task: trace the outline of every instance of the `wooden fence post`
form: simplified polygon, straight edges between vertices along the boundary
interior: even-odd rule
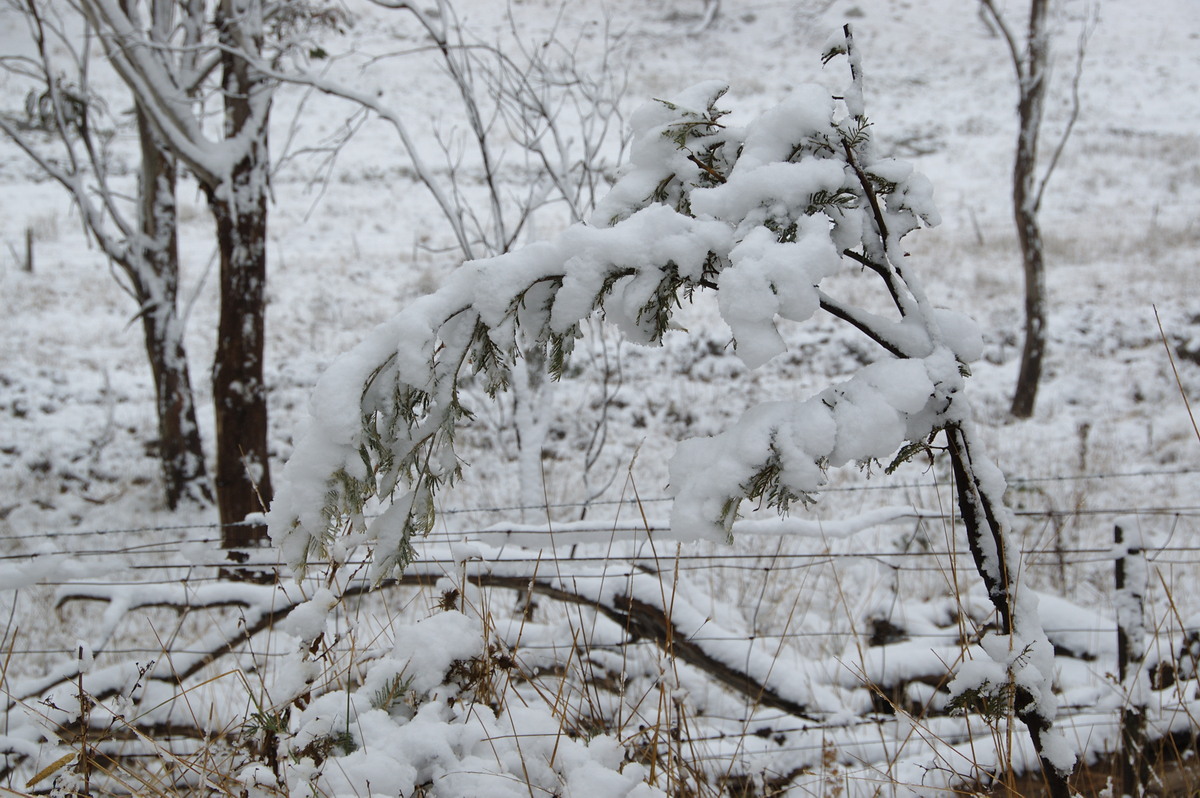
[[[1142,796],[1149,777],[1149,763],[1146,756],[1146,713],[1143,665],[1145,650],[1145,630],[1144,599],[1148,578],[1144,548],[1136,518],[1119,518],[1114,525],[1114,538],[1118,660],[1119,677],[1124,695],[1121,713],[1121,739],[1120,762],[1122,793],[1128,796]]]

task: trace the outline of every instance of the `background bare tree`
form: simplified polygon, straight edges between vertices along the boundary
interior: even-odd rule
[[[980,0],[986,19],[994,22],[1006,44],[1016,73],[1018,88],[1018,132],[1013,171],[1013,212],[1023,264],[1025,287],[1025,336],[1020,367],[1010,412],[1019,419],[1033,416],[1047,345],[1048,301],[1045,270],[1045,251],[1038,217],[1046,186],[1070,135],[1079,111],[1078,87],[1089,27],[1086,21],[1080,37],[1078,56],[1072,87],[1072,107],[1067,124],[1042,177],[1038,177],[1038,149],[1050,76],[1051,48],[1049,27],[1051,0],[1030,0],[1028,22],[1023,48],[1006,18],[992,0]]]
[[[212,378],[216,425],[216,495],[225,549],[253,548],[266,540],[264,526],[243,521],[266,508],[271,499],[266,392],[263,376],[269,165],[268,130],[275,80],[266,74],[315,28],[340,16],[303,3],[278,3],[266,0],[90,0],[52,5],[38,0],[10,0],[29,22],[41,55],[5,61],[39,85],[31,109],[66,152],[65,167],[33,146],[29,132],[7,119],[4,130],[73,195],[90,230],[109,257],[123,268],[147,328],[147,346],[157,383],[169,504],[184,494],[206,499],[208,492],[182,342],[182,326],[175,308],[178,276],[174,189],[176,170],[182,168],[197,181],[213,215],[220,260],[220,314]],[[110,187],[104,142],[89,121],[99,104],[89,94],[87,74],[90,49],[98,40],[108,63],[133,96],[142,155],[138,226],[125,222],[118,191]],[[71,53],[66,79],[45,44],[50,34]],[[215,104],[221,123],[215,136],[210,121]]]
[[[78,6],[118,75],[133,93],[149,127],[197,180],[214,215],[220,260],[220,313],[217,349],[212,372],[216,430],[216,491],[224,548],[233,549],[255,545],[266,539],[263,526],[241,524],[248,515],[262,510],[270,500],[271,490],[267,445],[267,410],[263,371],[268,173],[268,126],[274,82],[265,79],[253,64],[262,57],[266,10],[261,0],[220,0],[211,14],[203,2],[145,5],[107,0],[81,0]],[[205,87],[215,74],[220,84],[212,88],[223,107],[224,122],[220,138],[210,138],[204,124]],[[170,37],[151,32],[170,28]],[[179,24],[171,24],[175,12],[180,12]]]
[[[152,126],[140,104],[135,105],[140,164],[135,202],[124,202],[110,180],[107,143],[119,121],[109,113],[109,106],[92,92],[88,40],[72,34],[59,6],[34,0],[10,0],[28,26],[33,44],[33,54],[5,57],[4,68],[30,83],[25,118],[0,115],[0,129],[33,159],[46,175],[64,187],[78,208],[86,231],[118,270],[122,286],[136,301],[146,350],[154,381],[159,453],[166,505],[175,510],[183,502],[204,503],[212,500],[198,425],[178,301],[179,270],[175,199],[176,161]],[[147,36],[164,43],[170,35],[167,2],[155,0]]]

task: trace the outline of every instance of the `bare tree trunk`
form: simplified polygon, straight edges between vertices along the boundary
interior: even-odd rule
[[[245,195],[232,202],[224,195],[250,191],[254,176],[266,170],[246,161],[236,166],[233,184],[207,192],[216,219],[221,263],[220,289],[222,298],[218,331],[218,344],[212,374],[216,424],[217,453],[216,482],[224,548],[255,546],[266,538],[263,526],[229,526],[241,523],[247,515],[264,511],[272,495],[267,453],[268,418],[263,374],[266,259],[265,246],[266,216],[265,193],[247,203]]]
[[[166,504],[173,511],[184,503],[207,504],[212,502],[212,492],[209,486],[202,445],[197,422],[189,369],[186,360],[186,353],[179,335],[174,331],[180,324],[174,312],[161,314],[152,309],[143,315],[143,333],[154,379],[159,435],[159,451]]]
[[[220,260],[221,306],[213,378],[217,449],[216,482],[223,548],[233,549],[263,546],[267,539],[266,526],[259,524],[242,525],[248,514],[265,512],[272,498],[268,451],[268,418],[264,372],[264,349],[268,175],[267,113],[256,113],[254,103],[270,103],[268,86],[240,52],[257,52],[258,42],[247,41],[237,9],[227,0],[219,6],[217,24],[223,45],[222,60],[226,139],[247,135],[252,143],[219,183],[204,188],[216,221]],[[245,562],[245,554],[230,552],[228,559]]]
[[[1018,206],[1016,216],[1019,242],[1022,253],[1025,284],[1025,335],[1019,372],[1010,411],[1016,418],[1028,418],[1033,415],[1046,352],[1047,294],[1042,240],[1036,212]],[[1014,191],[1014,202],[1020,202],[1021,188]]]
[[[946,435],[959,506],[970,550],[978,572],[984,581],[989,597],[1000,618],[1003,633],[1017,644],[1049,646],[1035,612],[1018,612],[1016,591],[1011,575],[1017,571],[1003,514],[1003,497],[995,494],[998,487],[987,475],[981,476],[972,455],[972,443],[968,430],[958,424],[946,427]],[[1028,686],[1021,684],[1015,690],[1015,714],[1027,727],[1035,750],[1041,762],[1048,793],[1053,798],[1069,798],[1071,791],[1068,784],[1070,771],[1061,770],[1052,759],[1050,739],[1053,727],[1052,712],[1040,702]],[[1053,674],[1041,673],[1043,679],[1052,680]]]
[[[0,119],[0,129],[71,195],[87,229],[110,260],[125,275],[127,288],[138,304],[146,351],[154,381],[160,457],[165,503],[173,510],[182,502],[211,503],[183,335],[183,326],[176,309],[178,288],[178,246],[175,202],[176,158],[146,114],[145,97],[132,85],[141,157],[135,223],[125,218],[124,201],[108,182],[107,154],[92,132],[92,116],[107,113],[90,98],[87,51],[73,51],[67,44],[76,34],[67,34],[59,14],[46,15],[46,6],[31,2],[13,7],[24,13],[40,58],[27,64],[47,89],[35,99],[38,114],[50,120],[49,130],[62,146],[61,156],[47,157],[17,130]],[[147,51],[166,46],[171,35],[174,0],[152,0],[153,25],[146,35]],[[121,0],[121,13],[129,14],[131,1]],[[32,268],[31,237],[27,235],[28,262]],[[87,26],[95,23],[81,7]],[[55,64],[70,67],[65,74]]]
[[[212,501],[196,414],[182,324],[177,311],[178,273],[178,245],[175,197],[176,169],[175,159],[164,150],[139,107],[137,115],[141,154],[141,185],[139,203],[140,254],[146,273],[128,268],[141,308],[141,316],[146,349],[154,380],[159,439],[159,452],[166,503],[174,511],[182,502],[207,503]]]
[[[1047,19],[1050,0],[1031,0],[1026,54],[1017,65],[1020,96],[1018,105],[1019,127],[1013,178],[1013,198],[1014,214],[1023,263],[1025,283],[1025,337],[1020,368],[1010,412],[1018,418],[1027,418],[1033,415],[1046,347],[1047,301],[1043,245],[1038,218],[1040,199],[1036,176],[1038,143],[1048,79],[1049,51]]]

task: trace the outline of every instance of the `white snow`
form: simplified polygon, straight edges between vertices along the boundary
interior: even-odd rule
[[[1146,644],[1150,661],[1171,661],[1185,640],[1164,604],[1163,579],[1188,629],[1196,628],[1188,512],[1161,528],[1141,514],[1122,548],[1110,547],[1116,510],[1190,505],[1197,444],[1149,308],[1156,303],[1171,343],[1193,339],[1196,181],[1187,179],[1197,131],[1196,15],[1188,1],[1103,7],[1081,82],[1083,112],[1043,203],[1051,263],[1051,349],[1036,418],[1015,424],[1006,415],[1021,338],[1021,280],[1007,205],[1015,92],[1002,43],[979,25],[974,6],[940,1],[914,8],[861,3],[855,25],[875,154],[866,171],[900,186],[884,210],[890,230],[942,223],[904,238],[902,267],[924,278],[937,309],[929,326],[857,291],[862,266],[830,257],[862,240],[862,215],[832,213],[797,230],[795,243],[770,242],[766,225],[825,189],[854,184],[845,170],[787,168],[804,193],[767,166],[828,125],[828,95],[845,90],[845,58],[817,68],[820,39],[844,21],[841,3],[811,21],[795,4],[724,7],[709,31],[684,34],[690,5],[617,2],[631,73],[630,103],[659,97],[628,117],[642,137],[590,229],[565,231],[555,208],[540,210],[523,233],[550,241],[526,261],[481,262],[452,276],[454,240],[391,133],[368,126],[343,154],[319,204],[306,189],[311,164],[291,160],[273,174],[269,380],[276,468],[296,450],[276,498],[298,512],[271,520],[285,561],[306,561],[309,541],[289,528],[323,528],[324,478],[337,467],[366,478],[357,450],[363,384],[378,363],[396,356],[366,400],[385,406],[398,379],[426,390],[430,358],[461,341],[462,329],[434,332],[445,316],[469,304],[492,320],[506,315],[522,278],[563,276],[552,307],[529,301],[520,320],[565,333],[589,314],[607,270],[619,260],[637,272],[615,283],[607,314],[634,341],[650,337],[640,309],[657,284],[649,266],[678,255],[680,275],[699,280],[710,250],[728,258],[716,300],[683,307],[659,350],[586,337],[544,417],[549,442],[536,461],[549,504],[573,504],[614,475],[608,502],[633,480],[643,504],[539,509],[520,527],[510,520],[518,502],[504,415],[476,387],[461,438],[466,479],[439,495],[440,525],[418,563],[431,584],[508,557],[503,574],[550,576],[554,555],[520,548],[555,539],[562,586],[612,599],[637,569],[660,569],[637,583],[638,596],[678,596],[684,633],[785,691],[830,711],[818,729],[745,706],[698,673],[667,673],[663,695],[683,701],[716,772],[808,770],[791,792],[820,792],[833,782],[869,794],[885,761],[898,792],[937,794],[960,774],[994,766],[986,737],[966,738],[961,718],[896,719],[857,729],[870,697],[850,673],[899,681],[934,661],[958,628],[902,622],[910,637],[892,651],[843,647],[869,607],[911,620],[950,600],[968,636],[989,619],[986,597],[965,590],[970,563],[950,524],[949,474],[922,454],[893,477],[830,466],[890,456],[898,442],[921,438],[960,390],[974,397],[968,420],[1011,482],[1013,546],[1032,551],[1019,576],[1051,641],[1095,660],[1071,659],[1002,639],[955,672],[964,685],[1019,669],[1037,690],[1052,669],[1069,736],[1046,738],[1055,764],[1116,745],[1115,618],[1131,618],[1134,590],[1111,592],[1113,558],[1144,544],[1131,584],[1147,585]],[[29,697],[8,714],[0,750],[27,754],[26,777],[69,752],[46,737],[36,702],[46,689],[64,706],[84,647],[87,690],[131,695],[140,681],[154,720],[182,710],[163,680],[243,621],[215,615],[169,664],[138,612],[232,600],[250,623],[271,610],[272,592],[210,583],[214,510],[167,514],[158,495],[152,396],[132,306],[84,238],[60,191],[3,145],[0,400],[0,615],[13,618],[5,694]],[[619,737],[566,738],[543,705],[463,712],[440,682],[383,710],[370,702],[396,676],[445,665],[447,650],[479,654],[483,631],[446,612],[422,621],[438,594],[389,599],[387,616],[425,648],[379,636],[327,684],[293,637],[344,645],[357,634],[333,583],[306,586],[268,655],[239,654],[223,662],[269,681],[273,699],[328,690],[292,720],[293,744],[350,738],[358,750],[332,749],[324,764],[297,753],[285,773],[293,794],[409,794],[423,783],[435,794],[529,795],[529,788],[579,796],[656,795],[642,767],[622,761],[639,719]],[[637,690],[653,688],[616,622],[571,620],[545,597],[529,622],[505,593],[455,583],[467,600],[494,612],[495,640],[527,642],[524,662],[560,665],[574,633],[594,626],[592,657]],[[206,381],[215,305],[210,221],[191,181],[182,186],[187,334],[205,439],[212,440]],[[687,543],[670,577],[665,486],[676,493],[675,533],[725,539],[713,520],[773,443],[789,490],[819,495],[819,505],[780,518],[743,503],[732,548]],[[702,170],[661,133],[686,113],[701,115],[729,84],[721,158],[743,147],[728,184],[692,190],[698,219],[681,225],[667,206],[636,208],[669,176],[668,201],[705,182]],[[429,118],[451,119],[453,93],[428,65],[350,67],[359,90],[403,110],[418,152],[438,152]],[[341,580],[360,567],[364,549],[402,540],[407,487],[388,511],[371,504],[354,534],[333,543]],[[870,361],[863,336],[813,310],[817,282],[914,359]],[[1186,678],[1173,694],[1138,682],[1156,732],[1186,729],[1199,711]],[[192,692],[193,710],[237,727],[246,695],[230,698],[225,679]],[[365,48],[406,49],[420,41],[388,18],[373,17],[351,33]],[[343,117],[322,99],[296,124],[299,145],[327,140]],[[117,126],[113,180],[132,192],[131,130]],[[580,454],[603,407],[608,445],[585,481]],[[399,307],[441,285],[457,286],[410,319],[383,322]],[[278,789],[270,770],[254,764],[236,772],[251,796]],[[279,90],[273,143],[282,146],[299,91]],[[926,547],[957,549],[954,572],[915,566]],[[26,52],[28,35],[6,15],[0,33],[5,53]],[[547,4],[514,5],[531,32],[549,23]],[[463,17],[487,26],[503,4],[464,3]],[[834,774],[822,769],[821,740],[830,738],[843,756]],[[1058,575],[1050,550],[1093,551]],[[6,108],[20,114],[24,85],[0,85]],[[1178,359],[1183,389],[1198,391],[1195,364]],[[26,229],[33,232],[35,272],[20,267]],[[498,325],[491,338],[502,349],[519,339],[515,327]],[[985,485],[1003,492],[1004,476],[984,461]],[[172,585],[89,585],[162,576]],[[224,168],[211,148],[193,148],[190,158]],[[579,38],[574,54],[588,59],[599,38]],[[912,681],[905,695],[923,702],[933,688]],[[51,608],[70,594],[106,601]],[[307,404],[324,426],[300,432]],[[97,91],[116,85],[109,71],[96,68]],[[1051,78],[1061,88],[1071,75],[1065,59]],[[600,392],[603,358],[608,360],[611,395]],[[1050,105],[1050,124],[1061,126],[1067,107]],[[728,77],[675,94],[709,73]],[[1015,761],[1033,762],[1017,733]],[[143,680],[132,662],[159,661]],[[1170,74],[1172,91],[1145,91]]]

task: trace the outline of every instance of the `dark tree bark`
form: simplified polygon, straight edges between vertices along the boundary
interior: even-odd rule
[[[141,155],[141,184],[139,201],[140,259],[144,270],[125,268],[132,280],[140,306],[145,345],[154,380],[159,439],[159,451],[166,504],[174,511],[184,502],[207,503],[212,501],[196,414],[182,323],[177,310],[178,276],[178,246],[175,196],[176,166],[174,158],[166,151],[139,107],[137,115]]]
[[[221,57],[226,139],[245,137],[249,144],[221,181],[208,181],[203,187],[216,222],[220,261],[221,304],[216,353],[212,372],[217,444],[216,483],[224,549],[254,548],[267,542],[265,525],[242,523],[249,514],[265,512],[272,498],[268,450],[268,417],[264,370],[267,204],[269,158],[267,128],[270,89],[265,80],[240,53],[257,53],[262,42],[248,39],[233,3],[225,0],[219,5],[216,23],[223,47]],[[245,554],[230,552],[231,560],[245,561]]]
[[[1019,419],[1033,416],[1046,348],[1047,297],[1043,244],[1038,217],[1040,198],[1037,181],[1038,140],[1043,117],[1049,63],[1047,20],[1049,0],[1031,0],[1026,52],[1018,67],[1020,95],[1018,105],[1019,127],[1013,178],[1013,207],[1023,265],[1025,285],[1025,336],[1018,378],[1010,412]]]
[[[252,202],[230,201],[221,195],[249,188],[255,174],[262,171],[256,164],[237,164],[233,184],[206,191],[216,221],[221,263],[221,303],[217,348],[212,371],[217,447],[216,481],[223,545],[227,548],[254,546],[265,540],[265,527],[240,525],[247,515],[265,511],[272,495],[267,452],[268,413],[263,375],[265,312],[263,304],[266,274],[265,232],[266,220],[265,196]]]
[[[1014,562],[1008,544],[1008,535],[1003,515],[1003,497],[995,495],[992,485],[978,477],[976,468],[972,461],[972,445],[968,432],[958,424],[945,429],[957,497],[969,547],[978,572],[984,581],[989,597],[1000,618],[1003,633],[1023,640],[1027,636],[1021,626],[1025,621],[1017,611],[1015,591],[1011,579]],[[1053,727],[1053,719],[1026,686],[1017,686],[1013,702],[1015,714],[1027,727],[1035,750],[1041,762],[1049,798],[1069,798],[1071,792],[1068,781],[1072,774],[1058,769],[1047,752],[1048,739]]]

